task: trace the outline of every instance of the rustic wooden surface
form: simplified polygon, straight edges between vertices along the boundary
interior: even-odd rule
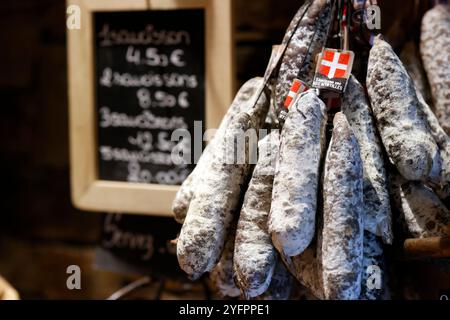
[[[450,258],[450,238],[434,237],[433,238],[417,239],[407,239],[404,244],[406,258],[413,259],[446,258]]]

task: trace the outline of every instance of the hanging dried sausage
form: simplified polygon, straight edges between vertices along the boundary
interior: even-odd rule
[[[383,246],[381,238],[378,237],[370,232],[364,231],[363,268],[360,300],[386,300],[390,298],[390,294],[387,285],[386,263],[385,263]]]
[[[393,175],[391,185],[393,195],[397,208],[401,213],[407,229],[412,236],[416,238],[438,237],[442,237],[450,235],[450,212],[433,191],[422,183],[418,182],[407,181],[398,175]]]
[[[218,263],[210,273],[210,277],[212,281],[213,286],[217,292],[221,297],[238,297],[242,294],[240,290],[236,285],[234,281],[234,274],[233,267],[235,239],[235,227],[232,227],[234,231],[230,234],[225,244],[223,252],[221,257]]]
[[[238,204],[251,168],[249,159],[252,152],[246,142],[241,148],[238,141],[246,140],[244,134],[253,130],[258,131],[262,126],[267,115],[269,104],[268,93],[263,91],[261,95],[257,94],[249,100],[249,106],[255,106],[250,110],[240,113],[233,118],[222,140],[218,142],[218,147],[216,151],[216,156],[212,158],[208,166],[202,173],[201,183],[196,185],[196,190],[190,204],[186,218],[180,233],[177,245],[177,255],[180,266],[193,280],[199,277],[204,273],[211,270],[217,263],[221,254],[231,221],[239,208]],[[233,159],[236,153],[239,159]]]
[[[374,45],[370,52],[367,79],[368,91],[378,129],[390,160],[407,180],[427,180],[433,165],[433,158],[437,152],[437,146],[428,130],[428,126],[418,110],[418,101],[413,84],[407,72],[389,44],[379,37],[375,38]]]
[[[262,84],[263,78],[256,77],[248,81],[241,87],[229,109],[223,119],[213,139],[209,143],[203,152],[194,170],[182,184],[172,204],[172,210],[175,216],[176,222],[183,223],[196,186],[200,184],[205,168],[207,168],[217,149],[231,120],[239,113],[243,111],[246,106],[248,106],[248,102]]]
[[[450,73],[448,69],[450,62],[450,6],[442,4],[434,7],[425,14],[422,21],[421,40],[421,53],[424,65],[430,84],[437,117],[441,125],[447,134],[450,134]]]
[[[271,279],[275,268],[277,256],[276,251],[272,244],[270,236],[267,228],[267,222],[271,204],[272,189],[276,158],[278,154],[279,142],[279,134],[276,129],[260,141],[258,145],[259,153],[259,157],[246,193],[240,215],[236,234],[234,267],[236,274],[237,281],[245,296],[251,298],[261,295],[266,291],[271,283]]]
[[[325,147],[325,129],[327,120],[325,104],[319,99],[314,90],[309,90],[305,95],[300,96],[290,109],[281,134],[279,164],[275,174],[273,190],[271,211],[269,217],[269,230],[274,245],[281,254],[288,256],[294,256],[303,252],[309,245],[314,237],[315,229],[315,218],[317,206],[317,192],[318,188],[320,163]]]
[[[368,100],[360,83],[353,76],[349,79],[346,91],[343,98],[342,111],[345,115],[358,141],[364,168],[364,206],[365,216],[364,221],[365,229],[383,238],[384,242],[391,244],[393,240],[392,223],[390,203],[388,187],[388,183],[383,156],[383,151],[381,142],[378,136],[375,124]]]
[[[268,289],[265,293],[260,296],[255,299],[257,300],[288,300],[291,294],[293,287],[293,278],[284,265],[281,261],[277,261],[275,269],[271,281],[270,285]]]
[[[363,221],[364,210],[363,193],[363,165],[360,155],[358,143],[344,115],[340,112],[336,114],[333,122],[334,126],[331,143],[327,154],[325,166],[323,192],[324,196],[324,217],[322,237],[322,249],[321,254],[322,262],[325,299],[358,299],[360,294],[363,256],[363,232],[364,228]]]
[[[439,153],[437,161],[436,169],[431,172],[441,169],[440,172],[434,173],[434,175],[439,175],[438,185],[434,187],[438,195],[443,199],[450,197],[450,136],[447,135],[440,125],[436,117],[424,99],[419,91],[416,92],[419,100],[419,107],[426,119],[433,137],[439,148]]]

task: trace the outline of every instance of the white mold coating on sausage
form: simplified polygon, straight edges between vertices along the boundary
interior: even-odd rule
[[[254,170],[253,175],[244,198],[243,206],[240,213],[236,235],[234,258],[234,267],[238,283],[247,298],[252,298],[258,296],[264,293],[269,287],[276,264],[277,258],[277,254],[275,249],[272,244],[267,227],[268,216],[270,211],[273,182],[276,158],[278,154],[279,144],[279,130],[275,130],[258,142],[259,158]]]
[[[369,56],[367,80],[367,87],[373,111],[381,138],[390,160],[407,180],[427,180],[433,165],[433,158],[436,154],[437,146],[430,133],[424,117],[418,109],[419,102],[415,92],[415,88],[407,72],[389,44],[377,36]]]
[[[435,6],[426,13],[422,19],[421,38],[421,55],[431,88],[436,114],[441,125],[447,134],[450,134],[450,74],[448,66],[450,65],[450,6],[443,4]]]
[[[314,90],[310,90],[297,99],[290,109],[281,134],[279,161],[274,180],[271,211],[269,217],[269,230],[274,245],[281,254],[289,256],[295,256],[303,252],[309,245],[314,237],[315,229],[315,219],[317,207],[317,196],[320,173],[320,164],[325,147],[325,129],[327,120],[325,104],[319,99]]]
[[[363,258],[364,205],[363,200],[363,165],[360,155],[358,143],[344,115],[340,112],[335,115],[332,138],[326,159],[325,166],[323,191],[324,199],[324,216],[322,238],[322,249],[321,254],[323,273],[323,281],[325,298],[335,300],[355,300],[360,296]]]
[[[259,131],[267,115],[270,101],[265,90],[259,97],[254,96],[248,102],[250,107],[254,105],[254,101],[258,99],[253,109],[238,114],[231,121],[222,140],[219,142],[215,157],[211,160],[207,168],[202,173],[202,182],[196,186],[196,190],[190,204],[188,212],[180,233],[177,245],[177,255],[180,266],[192,279],[197,279],[204,273],[212,270],[219,260],[229,229],[230,224],[239,209],[238,204],[245,187],[251,167],[249,159],[252,146],[245,145],[243,163],[229,163],[229,151],[236,149],[236,141],[241,141],[242,135],[250,130]]]
[[[388,187],[388,180],[385,167],[382,144],[379,138],[372,112],[369,103],[362,86],[352,75],[348,82],[347,88],[343,98],[342,111],[345,115],[358,141],[364,168],[364,206],[365,216],[364,223],[365,229],[377,235],[382,237],[385,243],[391,244],[393,240],[392,219]]]
[[[221,140],[222,140],[226,130],[231,120],[248,106],[248,102],[258,89],[263,83],[263,78],[257,77],[249,80],[241,87],[227,112],[221,122],[221,123],[214,136],[208,144],[202,154],[192,173],[187,178],[180,187],[172,204],[172,209],[176,221],[183,224],[191,200],[196,187],[201,183],[201,179],[204,171],[211,161]]]

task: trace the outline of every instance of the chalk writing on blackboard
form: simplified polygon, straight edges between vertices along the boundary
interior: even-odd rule
[[[172,218],[148,217],[136,215],[106,214],[103,219],[103,223],[100,241],[96,251],[95,264],[97,268],[109,270],[124,273],[133,273],[157,276],[163,275],[171,277],[186,277],[176,263],[176,247],[172,240],[176,237],[179,227]]]
[[[193,169],[193,165],[185,163],[174,163],[171,154],[175,148],[180,148],[179,142],[170,141],[172,132],[178,129],[186,129],[194,135],[194,121],[205,121],[205,60],[204,9],[188,9],[129,12],[95,12],[96,83],[98,166],[99,179],[103,180],[172,185],[180,185]],[[181,141],[186,149],[190,141]]]

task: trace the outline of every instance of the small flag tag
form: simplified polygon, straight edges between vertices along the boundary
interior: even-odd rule
[[[319,56],[312,88],[329,90],[343,94],[345,91],[348,79],[350,77],[353,65],[354,57],[354,53],[351,51],[344,51],[333,49],[325,48]]]
[[[302,93],[308,90],[309,88],[305,83],[298,79],[294,79],[288,95],[285,100],[284,106],[280,111],[278,118],[280,123],[284,123],[286,119],[288,112],[289,109],[292,105],[296,99],[297,95]]]
[[[289,109],[298,94],[306,91],[309,89],[307,85],[305,83],[298,79],[294,79],[288,95],[285,100],[284,107],[287,109]]]

